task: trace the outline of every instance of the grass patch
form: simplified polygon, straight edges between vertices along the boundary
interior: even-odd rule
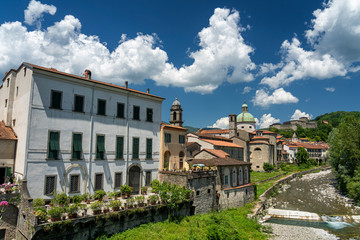
[[[256,182],[268,179],[282,174],[286,172],[282,171],[278,171],[268,172],[254,172],[254,171],[250,173],[251,177],[251,182]]]
[[[108,239],[112,240],[131,239],[137,240],[152,239],[162,239],[167,240],[174,239],[178,240],[183,239],[242,239],[267,239],[267,235],[264,231],[268,232],[268,229],[263,229],[264,227],[259,224],[254,220],[247,218],[247,214],[249,214],[254,205],[251,203],[242,207],[224,210],[220,212],[214,212],[206,214],[185,217],[176,222],[164,221],[166,222],[153,223],[145,224],[133,229],[125,231],[126,232],[116,234],[108,238],[104,236],[97,239],[102,240]]]

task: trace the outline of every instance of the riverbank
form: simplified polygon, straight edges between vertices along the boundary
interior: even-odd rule
[[[272,223],[263,223],[263,226],[270,226],[272,229],[271,239],[274,240],[312,240],[316,239],[317,240],[334,240],[339,239],[334,235],[333,235],[322,229],[318,229],[310,227],[294,226],[285,225]]]

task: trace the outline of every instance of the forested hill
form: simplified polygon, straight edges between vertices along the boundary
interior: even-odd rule
[[[279,130],[275,128],[270,128],[270,131],[276,132],[282,135],[286,138],[291,138],[295,131],[298,138],[307,138],[312,141],[325,141],[327,142],[329,134],[333,128],[337,127],[342,120],[347,116],[352,116],[356,118],[356,119],[360,119],[360,112],[351,112],[337,111],[339,112],[328,113],[319,116],[314,119],[317,123],[318,127],[313,129],[305,129],[299,126],[296,131],[290,130]],[[327,125],[324,121],[328,122]]]
[[[319,116],[314,119],[316,121],[320,121],[318,120],[324,121],[328,121],[329,125],[330,123],[332,127],[337,127],[342,120],[345,116],[353,116],[358,119],[360,119],[360,112],[354,111],[350,112],[340,111],[336,111],[338,112],[327,113]]]

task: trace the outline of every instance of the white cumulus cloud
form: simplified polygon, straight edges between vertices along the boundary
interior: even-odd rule
[[[260,120],[260,122],[257,118],[256,121],[256,125],[258,129],[269,128],[270,125],[275,123],[279,123],[280,121],[280,119],[275,119],[277,118],[272,117],[271,113],[267,113],[269,114],[263,114]]]
[[[335,92],[335,88],[333,87],[326,87],[325,90],[329,92]]]
[[[229,128],[229,117],[223,117],[219,119],[211,126],[207,126],[210,128],[214,128],[227,129]]]
[[[261,83],[266,84],[272,88],[276,88],[289,85],[293,81],[310,78],[321,79],[331,78],[339,76],[345,76],[349,72],[359,71],[360,51],[360,15],[360,1],[356,0],[329,0],[322,9],[318,9],[313,12],[314,17],[311,21],[311,28],[305,32],[306,39],[310,44],[311,49],[307,50],[301,47],[300,41],[296,38],[291,41],[285,40],[281,46],[282,60],[279,64],[283,66],[277,72],[273,73],[269,70],[276,69],[272,66],[280,66],[278,65],[265,65],[262,72],[271,74],[262,79]]]
[[[183,87],[187,92],[210,93],[216,89],[224,82],[236,83],[241,82],[248,82],[254,79],[252,72],[255,68],[255,64],[251,60],[250,55],[254,51],[252,47],[246,44],[241,34],[246,29],[240,26],[240,17],[239,12],[223,8],[216,8],[209,20],[209,26],[202,29],[198,34],[199,44],[199,49],[189,53],[189,57],[193,59],[193,64],[177,68],[169,61],[167,53],[159,47],[160,39],[154,34],[144,34],[140,33],[134,38],[127,38],[124,33],[117,47],[112,52],[107,48],[106,43],[102,43],[97,35],[86,35],[81,32],[81,21],[72,15],[65,16],[63,20],[56,22],[48,28],[30,31],[19,21],[0,24],[0,71],[5,72],[11,68],[15,68],[25,61],[46,67],[53,67],[59,70],[80,75],[86,68],[91,70],[94,79],[110,82],[117,84],[122,84],[126,81],[137,84],[144,83],[144,79],[153,79],[157,85]],[[43,13],[55,14],[56,7],[48,5],[32,0],[25,12],[25,23],[32,24],[41,21]]]
[[[268,94],[270,93],[264,89],[260,89],[256,91],[255,97],[251,101],[256,105],[263,107],[267,107],[274,104],[276,104],[297,103],[299,100],[289,92],[287,92],[282,88],[280,88],[275,90],[272,94]]]
[[[302,112],[298,109],[296,109],[294,113],[291,117],[291,120],[298,120],[302,117],[307,117],[305,118],[311,119],[312,117],[312,115],[305,112]]]
[[[248,93],[253,89],[251,87],[247,86],[245,86],[242,93],[244,94]]]
[[[52,15],[54,15],[55,14],[57,9],[56,7],[52,5],[42,4],[41,2],[33,0],[31,0],[27,8],[24,12],[25,21],[24,22],[30,25],[32,25],[36,23],[40,28],[40,21],[43,15],[43,13],[48,13]]]

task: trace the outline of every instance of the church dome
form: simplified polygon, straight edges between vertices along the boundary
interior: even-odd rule
[[[172,105],[173,106],[181,106],[181,105],[177,98],[176,98]]]
[[[255,117],[254,119],[253,115],[248,112],[243,112],[237,116],[237,121],[238,123],[243,122],[255,122]]]

